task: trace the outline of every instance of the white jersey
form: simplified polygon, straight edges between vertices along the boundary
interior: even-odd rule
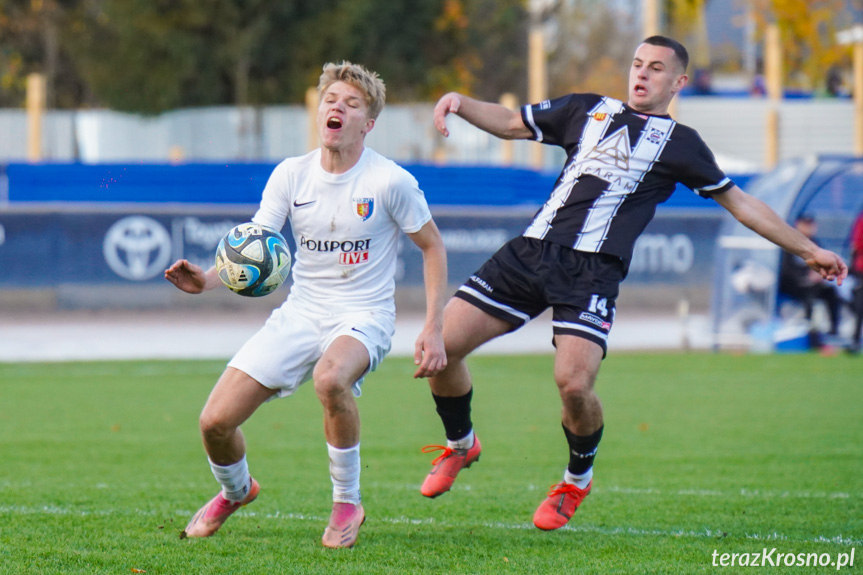
[[[399,232],[412,233],[419,231],[432,218],[427,203],[414,177],[395,163],[366,147],[357,164],[344,174],[332,174],[322,169],[320,148],[302,157],[287,158],[275,168],[266,185],[259,209],[253,218],[254,222],[280,230],[289,218],[297,249],[292,270],[293,281],[290,296],[331,312],[352,311],[383,307],[394,311],[395,278]]]

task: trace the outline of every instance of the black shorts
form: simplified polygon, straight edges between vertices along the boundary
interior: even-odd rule
[[[521,236],[510,241],[497,252],[454,294],[491,315],[513,324],[516,329],[539,315],[549,307],[553,309],[553,332],[581,337],[597,343],[606,353],[608,336],[615,316],[615,304],[624,275],[624,264],[619,258],[606,254],[582,252],[553,243]]]

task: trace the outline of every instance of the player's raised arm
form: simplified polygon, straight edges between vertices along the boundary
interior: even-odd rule
[[[473,125],[502,139],[526,139],[531,137],[532,133],[525,125],[518,110],[512,110],[499,104],[479,101],[457,93],[448,93],[441,98],[436,105],[433,114],[435,127],[443,135],[449,137],[449,131],[446,124],[446,115],[455,114],[461,117]]]
[[[836,280],[840,286],[849,272],[846,263],[835,253],[820,247],[780,218],[778,214],[762,201],[752,196],[735,186],[726,192],[714,196],[715,200],[732,214],[741,223],[758,234],[786,250],[799,256],[814,270],[827,280]]]
[[[182,291],[193,294],[198,294],[216,287],[221,284],[214,266],[205,272],[201,267],[191,263],[188,260],[182,259],[174,263],[169,268],[165,270],[165,279],[169,281]]]

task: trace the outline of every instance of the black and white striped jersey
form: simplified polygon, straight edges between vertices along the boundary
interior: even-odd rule
[[[535,141],[561,146],[569,157],[549,197],[523,235],[567,246],[580,251],[611,254],[619,257],[628,265],[636,240],[654,216],[657,205],[667,200],[680,182],[704,198],[728,190],[734,185],[718,166],[712,153],[696,131],[673,120],[668,116],[642,115],[620,101],[595,94],[571,94],[564,97],[523,107],[521,111],[523,122],[532,131]]]

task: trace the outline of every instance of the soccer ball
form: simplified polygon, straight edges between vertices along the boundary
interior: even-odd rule
[[[244,223],[232,228],[219,243],[216,251],[215,264],[220,280],[231,290],[243,296],[258,297],[269,294],[282,285],[289,275],[292,261],[288,244],[283,236],[276,230],[253,223]]]

